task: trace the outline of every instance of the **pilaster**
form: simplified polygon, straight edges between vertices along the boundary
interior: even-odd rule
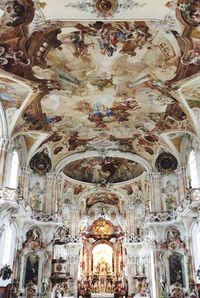
[[[12,158],[13,146],[14,148],[12,141],[6,138],[1,138],[0,141],[0,187],[3,187],[8,186],[10,175],[11,166]]]
[[[157,212],[161,211],[161,175],[160,173],[152,172],[149,176],[150,183],[151,187],[151,196],[150,211],[153,212]]]
[[[185,167],[180,167],[182,168],[177,169],[175,172],[177,178],[178,190],[178,200],[177,205],[182,201],[185,199],[185,190],[187,186],[186,169]]]
[[[30,180],[32,172],[28,167],[23,167],[22,169],[21,176],[21,180],[19,184],[20,192],[20,193],[25,200],[29,203],[30,203],[29,198],[29,194]]]
[[[55,212],[55,199],[54,201],[56,190],[56,174],[54,173],[50,173],[46,175],[45,180],[45,198],[43,206],[43,210],[46,212]]]

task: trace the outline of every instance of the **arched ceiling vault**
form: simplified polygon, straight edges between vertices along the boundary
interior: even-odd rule
[[[109,174],[104,180],[110,182],[108,178],[117,167],[122,170],[119,152],[125,152],[141,158],[154,168],[156,159],[160,152],[170,152],[179,160],[181,141],[185,134],[197,135],[200,130],[191,108],[199,107],[199,66],[200,44],[199,5],[197,0],[160,0],[146,1],[100,0],[80,1],[60,0],[58,5],[55,1],[25,0],[3,0],[0,6],[2,13],[0,21],[0,91],[1,107],[5,113],[10,136],[23,135],[27,147],[28,163],[37,154],[44,152],[42,156],[45,163],[50,162],[53,171],[62,160],[76,154],[95,151],[104,159],[104,164],[93,157],[91,164]],[[84,160],[80,158],[78,166],[84,171]],[[109,150],[115,150],[114,156],[105,157]],[[132,171],[128,159],[125,171]],[[123,177],[122,182],[130,180]],[[96,182],[92,177],[91,182]]]

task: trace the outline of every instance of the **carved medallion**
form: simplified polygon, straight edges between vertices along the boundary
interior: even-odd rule
[[[50,170],[52,166],[50,157],[46,153],[42,152],[39,152],[41,153],[37,153],[31,160],[30,163],[30,167],[33,171],[41,176],[47,174]]]
[[[175,170],[176,170],[178,164],[177,160],[172,154],[168,153],[163,153],[161,154],[160,154],[156,161],[156,166],[159,172],[162,172],[163,174],[167,174],[167,175]]]
[[[96,8],[101,15],[105,17],[111,16],[117,11],[118,7],[118,1],[116,0],[97,0],[96,3]]]

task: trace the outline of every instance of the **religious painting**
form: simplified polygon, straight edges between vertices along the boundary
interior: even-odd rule
[[[114,226],[110,223],[107,221],[102,219],[101,221],[101,219],[95,222],[94,223],[91,229],[91,233],[95,235],[99,235],[103,236],[110,235],[114,233]]]
[[[97,274],[101,274],[104,272],[106,274],[112,271],[112,265],[113,251],[112,247],[107,244],[100,244],[96,246],[95,246],[92,252],[93,258],[93,271],[97,273]]]
[[[35,175],[32,176],[34,177],[32,177],[29,189],[30,197],[30,203],[32,208],[37,210],[41,210],[42,206],[43,199],[44,195],[44,184],[43,180],[39,177]]]
[[[183,270],[182,266],[183,256],[178,253],[173,253],[169,258],[169,263],[170,279],[170,283],[171,285],[176,283],[180,284],[184,286]]]
[[[38,284],[38,280],[39,264],[39,256],[35,255],[36,254],[32,254],[27,257],[26,269],[25,274],[25,286],[29,284],[30,283],[32,283],[36,285]]]
[[[93,194],[89,196],[86,200],[86,203],[88,208],[92,207],[94,204],[99,203],[107,204],[112,205],[118,205],[119,201],[119,199],[116,195],[112,193],[107,193],[101,192],[99,193]]]
[[[130,160],[122,158],[108,157],[104,158],[98,156],[94,158],[93,157],[85,158],[72,162],[65,166],[63,170],[64,174],[76,180],[85,182],[90,183],[116,183],[130,180],[140,176],[145,171],[144,167],[135,161]]]

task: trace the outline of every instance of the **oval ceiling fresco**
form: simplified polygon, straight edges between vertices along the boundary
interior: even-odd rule
[[[94,157],[84,158],[71,162],[64,167],[63,173],[72,179],[88,183],[95,183],[99,184],[106,183],[118,183],[128,181],[138,177],[145,171],[144,167],[135,161],[129,160],[124,158],[112,157],[108,157],[104,158],[96,156],[98,157]]]

